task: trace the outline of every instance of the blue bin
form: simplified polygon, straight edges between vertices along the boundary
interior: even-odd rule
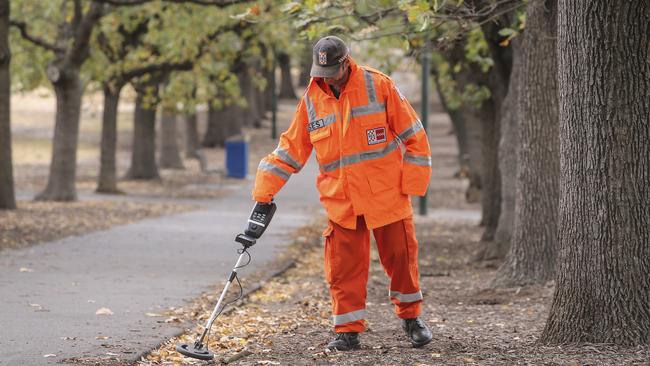
[[[249,152],[248,151],[248,140],[243,136],[239,135],[228,138],[225,143],[226,172],[228,177],[245,179],[247,177],[248,161]]]

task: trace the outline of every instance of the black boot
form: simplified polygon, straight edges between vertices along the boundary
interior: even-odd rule
[[[356,349],[360,348],[360,340],[359,333],[353,332],[344,332],[336,334],[336,338],[327,345],[326,349],[332,350],[347,351],[352,349]]]
[[[416,318],[408,319],[402,319],[402,327],[406,333],[413,347],[417,348],[425,345],[429,343],[432,339],[432,334],[430,330],[420,317]]]

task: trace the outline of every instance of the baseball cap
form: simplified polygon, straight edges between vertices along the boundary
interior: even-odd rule
[[[325,36],[316,43],[313,49],[313,58],[312,67],[310,73],[310,77],[332,77],[336,76],[340,69],[339,67],[349,56],[349,50],[345,43],[339,38],[335,36]]]

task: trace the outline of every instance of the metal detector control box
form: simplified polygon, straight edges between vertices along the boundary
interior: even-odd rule
[[[256,239],[260,238],[270,223],[273,216],[276,210],[276,204],[273,202],[265,203],[257,202],[252,211],[248,220],[248,227],[245,231],[245,235]]]

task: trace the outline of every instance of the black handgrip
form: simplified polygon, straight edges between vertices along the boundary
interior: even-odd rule
[[[264,232],[269,225],[274,214],[276,210],[276,204],[272,202],[267,203],[257,202],[253,209],[250,216],[248,220],[248,226],[245,232],[246,235],[255,239],[261,237]]]

